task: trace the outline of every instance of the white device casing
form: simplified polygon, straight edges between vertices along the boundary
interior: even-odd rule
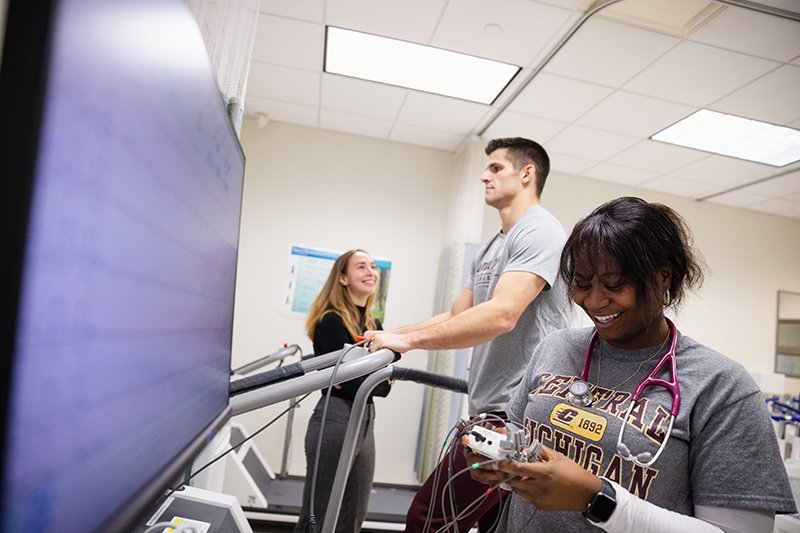
[[[473,426],[468,433],[468,446],[477,453],[491,459],[501,460],[536,461],[540,460],[538,452],[541,444],[536,439],[526,448],[527,440],[524,430],[509,428],[509,433],[502,434],[481,426]]]
[[[512,443],[508,440],[506,435],[491,430],[480,426],[475,426],[468,432],[468,446],[477,453],[491,459],[501,460],[513,458],[514,451]]]

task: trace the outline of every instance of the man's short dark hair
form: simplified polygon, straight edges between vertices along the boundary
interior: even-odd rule
[[[514,166],[515,169],[520,169],[529,164],[533,164],[536,169],[536,191],[538,196],[541,196],[550,168],[550,164],[549,157],[545,149],[541,145],[534,141],[529,139],[518,137],[511,137],[507,138],[500,138],[491,140],[484,149],[487,156],[496,150],[501,149],[507,149],[507,156]]]

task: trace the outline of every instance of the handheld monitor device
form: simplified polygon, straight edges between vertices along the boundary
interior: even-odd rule
[[[507,427],[507,433],[500,433],[478,425],[472,427],[467,431],[468,442],[467,446],[477,453],[493,460],[514,460],[523,462],[540,461],[539,452],[540,444],[536,438],[529,445],[526,433],[523,429],[515,427],[509,423]]]
[[[528,444],[528,432],[523,428],[509,422],[506,426],[506,433],[500,433],[474,423],[467,432],[468,441],[467,446],[475,452],[492,460],[511,460],[523,462],[541,461],[539,453],[541,446],[540,442],[534,438]],[[500,487],[509,491],[513,489],[506,483],[499,483]]]
[[[228,417],[232,327],[244,156],[224,108],[195,19],[183,0],[9,0],[0,68],[0,121],[3,125],[0,160],[3,170],[3,295],[1,312],[0,402],[0,531],[75,532],[131,531]]]

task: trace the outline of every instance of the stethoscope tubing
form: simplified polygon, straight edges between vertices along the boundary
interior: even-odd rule
[[[670,341],[667,350],[653,369],[639,384],[631,397],[630,403],[623,419],[617,441],[618,452],[625,460],[629,460],[641,466],[650,466],[656,461],[663,451],[671,433],[674,421],[679,411],[680,405],[680,389],[677,376],[676,351],[678,332],[674,324],[670,319],[665,317],[669,328]],[[631,415],[633,408],[641,397],[646,388],[659,386],[663,387],[672,395],[669,423],[664,439],[654,456],[648,452],[637,455],[633,455],[623,441],[625,428]],[[580,379],[589,390],[588,379],[593,353],[599,335],[596,330],[591,337]],[[670,381],[656,377],[666,363],[670,364],[671,377]],[[591,404],[591,400],[586,404],[580,404],[586,406]]]
[[[634,404],[640,399],[645,389],[649,387],[662,386],[670,392],[673,398],[670,414],[676,417],[679,410],[681,394],[677,377],[676,356],[676,349],[678,337],[677,328],[671,320],[665,317],[669,328],[670,342],[667,350],[658,363],[645,379],[641,381],[635,390],[631,399]],[[587,384],[594,348],[599,337],[596,330],[591,337],[580,379]],[[670,362],[671,382],[656,377],[666,362]]]
[[[670,413],[673,417],[677,417],[681,401],[681,394],[677,376],[676,359],[677,329],[669,318],[665,318],[668,324],[670,331],[670,343],[667,351],[659,362],[641,383],[637,387],[632,397],[632,402],[635,403],[640,399],[643,392],[646,388],[656,386],[662,386],[670,392],[673,398]],[[668,361],[670,365],[671,375],[671,381],[667,381],[661,378],[656,377],[660,370]]]

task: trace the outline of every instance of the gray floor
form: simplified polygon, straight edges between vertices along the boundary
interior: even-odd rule
[[[290,531],[300,510],[304,479],[300,477],[290,477],[283,479],[278,478],[270,482],[265,492],[268,503],[268,509],[245,508],[247,514],[256,532],[272,531],[277,532]],[[370,498],[367,522],[371,525],[371,529],[365,529],[361,531],[383,531],[398,530],[398,525],[403,524],[406,512],[415,493],[417,487],[400,487],[375,484]],[[287,525],[288,519],[292,522]]]

